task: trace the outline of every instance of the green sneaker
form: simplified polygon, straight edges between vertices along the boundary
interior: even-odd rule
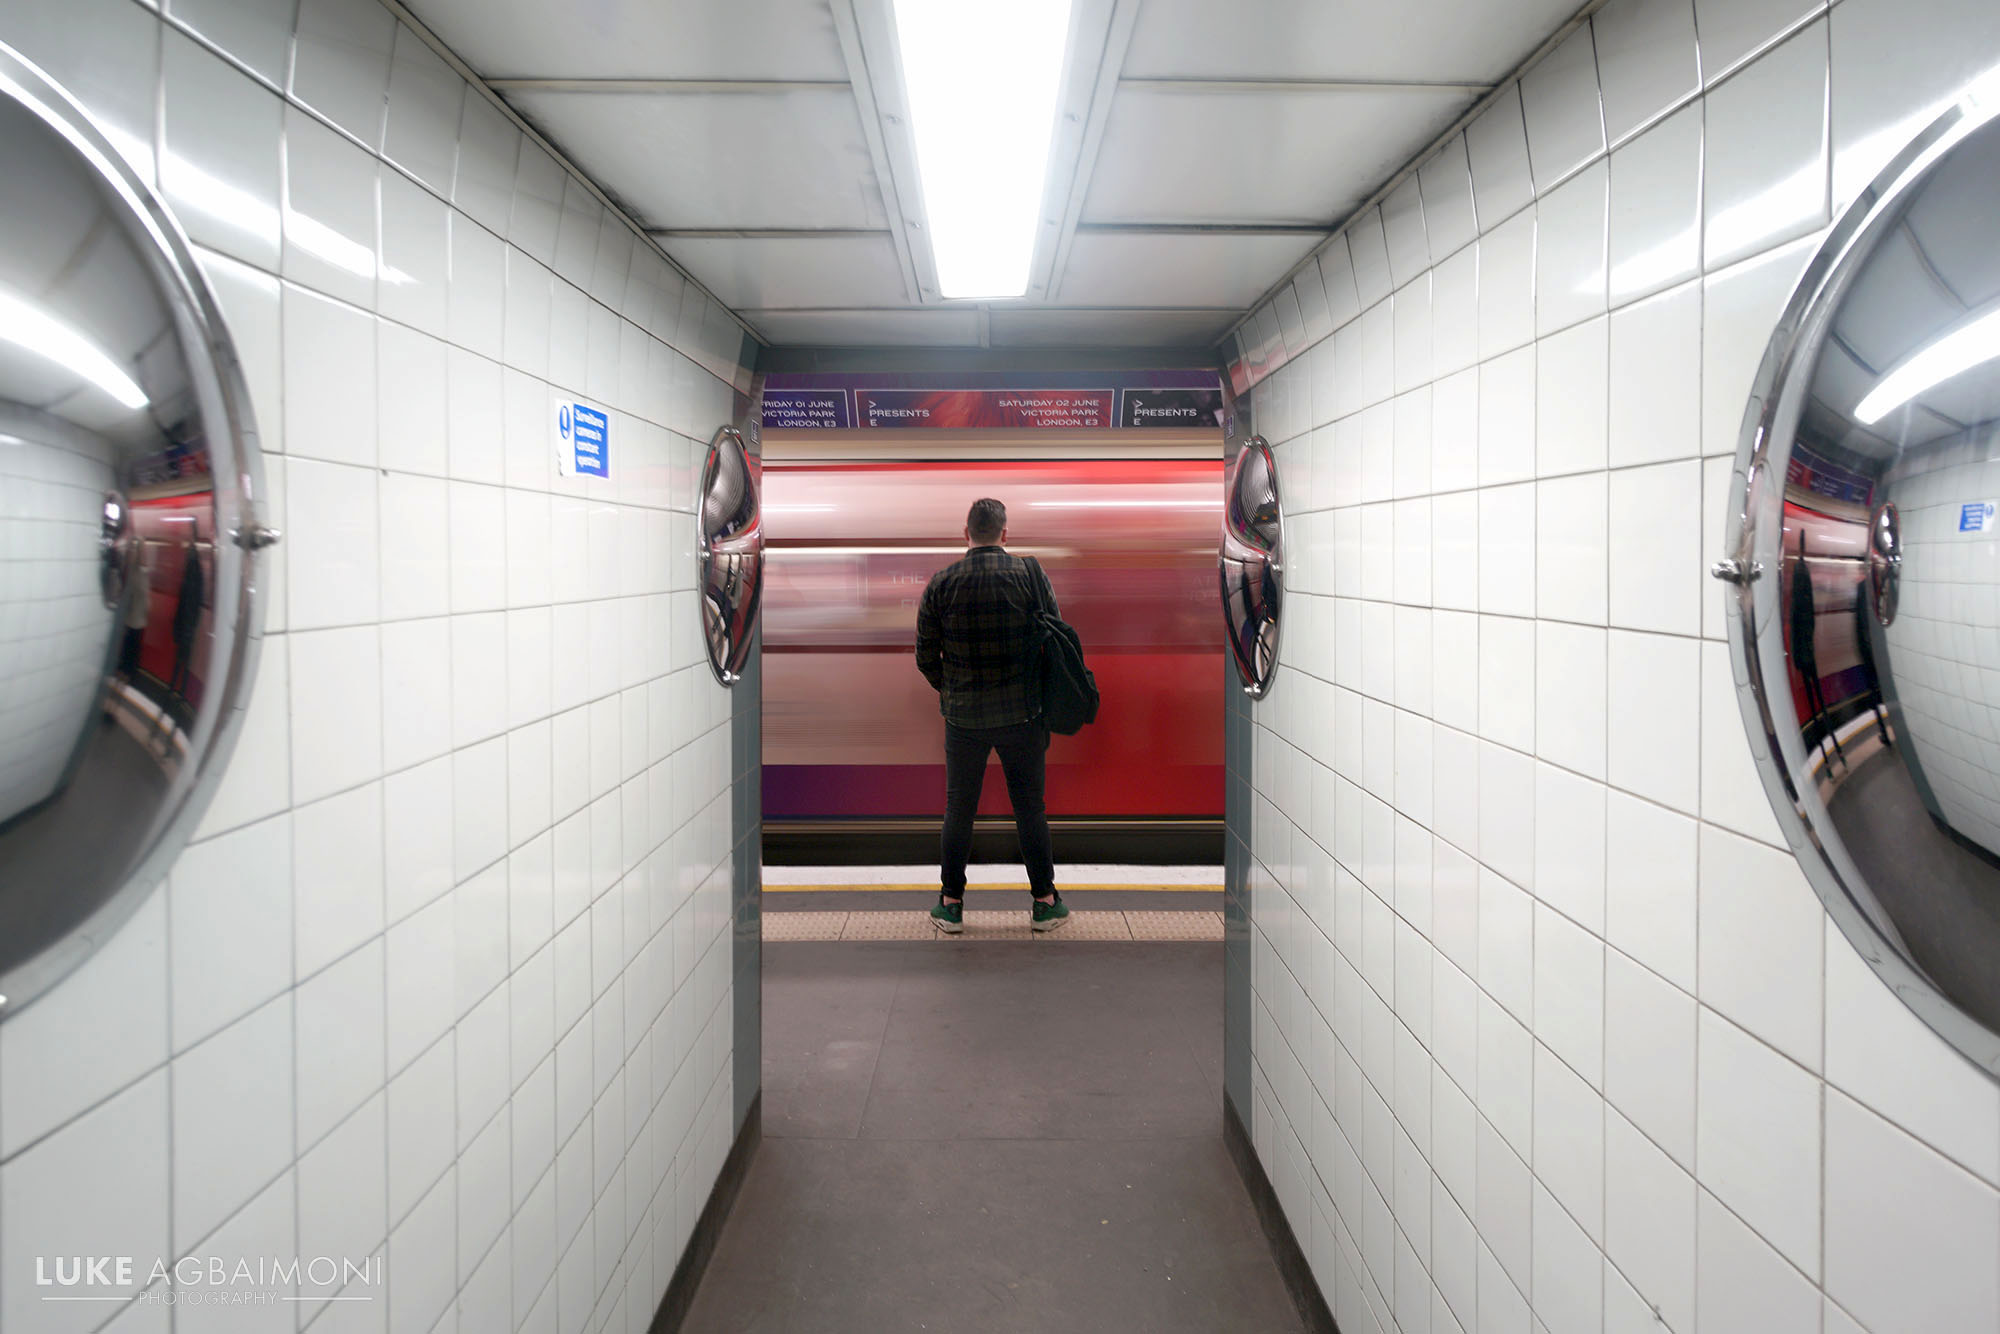
[[[946,903],[941,895],[939,902],[929,911],[934,927],[943,932],[949,934],[957,934],[963,932],[963,902]]]
[[[1069,915],[1069,909],[1058,893],[1052,903],[1043,903],[1037,900],[1032,903],[1031,928],[1038,933],[1052,931],[1063,925]]]

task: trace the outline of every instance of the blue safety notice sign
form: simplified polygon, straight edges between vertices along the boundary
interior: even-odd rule
[[[557,405],[558,454],[562,472],[609,478],[609,431],[608,414],[580,403],[564,402]]]

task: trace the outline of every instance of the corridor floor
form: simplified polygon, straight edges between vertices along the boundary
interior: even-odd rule
[[[683,1327],[692,1334],[881,1331],[1292,1331],[1301,1326],[1221,1137],[1222,949],[1216,944],[998,942],[767,942],[764,951],[764,1137]]]

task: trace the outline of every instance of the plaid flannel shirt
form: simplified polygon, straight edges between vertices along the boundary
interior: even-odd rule
[[[1038,683],[1034,678],[1037,612],[1056,609],[1055,597],[1045,578],[1039,579],[1028,563],[996,546],[981,546],[934,575],[920,603],[915,651],[918,667],[940,695],[941,711],[949,724],[972,729],[1005,727],[1038,718],[1041,711]]]

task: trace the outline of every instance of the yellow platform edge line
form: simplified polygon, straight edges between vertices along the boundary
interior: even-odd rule
[[[939,886],[935,883],[922,884],[831,884],[813,885],[766,884],[761,887],[767,893],[836,892],[938,892]],[[1224,887],[1220,884],[1099,884],[1095,885],[1058,885],[1062,893],[1107,891],[1221,893]],[[992,885],[971,883],[967,888],[973,891],[1027,892],[1031,887],[1025,883]]]

